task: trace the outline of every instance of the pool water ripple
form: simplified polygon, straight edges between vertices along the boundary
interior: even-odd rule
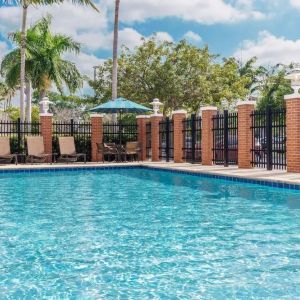
[[[300,192],[235,182],[141,169],[117,170],[110,169],[95,172],[83,171],[13,175],[0,177],[0,299],[300,299]]]

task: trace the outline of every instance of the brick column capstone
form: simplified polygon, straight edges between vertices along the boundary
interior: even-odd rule
[[[150,116],[145,115],[141,115],[136,117],[137,121],[138,129],[138,141],[141,148],[141,158],[140,156],[141,161],[145,161],[147,158],[146,139],[146,125],[149,120]]]
[[[53,115],[48,113],[44,114],[45,113],[41,113],[40,116],[41,132],[41,136],[43,136],[44,144],[44,149],[46,154],[52,154],[52,121]],[[47,157],[46,160],[46,162],[52,162],[52,158],[51,157]]]
[[[213,126],[213,122],[212,117],[217,114],[217,107],[209,106],[207,107],[203,107],[201,108],[202,120],[202,137],[201,141],[202,161],[202,165],[209,166],[213,164],[213,130],[212,132]]]
[[[159,122],[163,119],[163,115],[162,114],[158,114],[156,115],[152,115],[150,116],[151,128],[151,142],[152,156],[152,160],[153,162],[157,162],[160,161],[159,154]]]
[[[286,146],[287,170],[288,172],[295,173],[300,173],[300,95],[295,94],[285,96],[286,106],[286,135],[287,139]]]
[[[91,117],[91,137],[92,157],[92,162],[95,162],[103,160],[102,159],[102,155],[98,153],[97,144],[101,144],[103,141],[103,115],[101,114],[92,114]]]
[[[174,162],[177,163],[183,163],[183,132],[182,134],[183,128],[183,120],[186,118],[187,112],[184,110],[173,111],[174,133]]]
[[[238,111],[238,167],[241,168],[248,169],[252,168],[251,159],[252,161],[252,155],[251,151],[252,147],[252,132],[251,128],[252,124],[251,115],[255,108],[255,101],[240,101],[237,103]]]

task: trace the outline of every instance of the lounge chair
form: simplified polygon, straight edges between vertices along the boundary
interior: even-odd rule
[[[128,156],[130,157],[137,158],[138,162],[140,160],[141,154],[141,149],[138,142],[127,142],[125,147],[126,159],[126,161]]]
[[[10,141],[9,137],[0,137],[0,162],[10,163],[14,160],[16,165],[17,163],[18,165],[18,159],[17,154],[11,154]]]
[[[76,151],[74,137],[59,137],[59,144],[60,154],[59,161],[71,162],[75,162],[81,157],[83,157],[84,161],[85,164],[86,162],[86,154],[84,153],[77,153]]]
[[[119,152],[117,146],[113,143],[97,143],[97,153],[101,155],[102,155],[102,161],[104,164],[105,158],[106,155],[108,158],[113,157],[115,162],[116,161],[119,159]]]
[[[27,153],[26,162],[35,163],[44,163],[46,162],[49,157],[50,159],[50,163],[52,163],[52,154],[45,153],[44,142],[44,140],[42,136],[29,136],[26,138],[27,142]]]

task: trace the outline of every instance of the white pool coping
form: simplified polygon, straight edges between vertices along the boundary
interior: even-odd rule
[[[64,169],[68,168],[73,169],[83,168],[112,167],[117,166],[121,167],[140,166],[179,171],[222,176],[246,179],[252,179],[257,181],[281,183],[293,185],[300,185],[300,173],[288,173],[283,170],[276,170],[268,171],[264,169],[260,169],[256,168],[252,169],[240,169],[236,166],[230,166],[226,168],[222,166],[203,166],[199,164],[180,163],[152,162],[137,162],[115,163],[91,163],[89,162],[85,164],[81,163],[73,163],[67,164],[63,163],[47,164],[34,164],[4,165],[0,165],[0,172],[6,170],[24,170],[45,169],[45,170],[54,168],[57,169]]]

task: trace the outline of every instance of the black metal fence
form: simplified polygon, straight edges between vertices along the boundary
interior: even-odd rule
[[[17,121],[0,121],[0,136],[5,136],[10,138],[11,148],[11,152],[13,153],[26,154],[26,136],[40,135],[40,123],[38,122],[21,122],[19,118]]]
[[[198,163],[202,161],[201,150],[201,131],[202,133],[201,126],[202,122],[201,117],[197,117],[194,113],[191,117],[191,118],[183,120],[183,144],[184,142],[183,151],[183,159],[188,162],[194,163],[198,162]]]
[[[264,111],[255,111],[251,114],[252,122],[252,164],[254,167],[267,168],[267,170],[278,169],[286,169],[286,113],[285,109],[277,110],[273,110],[268,108]]]
[[[147,159],[150,159],[152,157],[151,144],[151,124],[149,121],[146,125],[146,155]]]
[[[233,165],[238,163],[238,113],[230,113],[225,110],[223,114],[218,114],[213,117],[213,160],[214,164],[219,165],[223,164],[225,166]]]
[[[107,123],[103,124],[103,139],[105,143],[113,143],[125,145],[127,143],[125,142],[136,141],[138,140],[138,127],[137,123],[126,123],[120,122],[118,123]]]
[[[174,159],[174,130],[173,121],[168,118],[166,118],[166,119],[160,122],[159,123],[159,155],[160,159],[164,160],[167,162],[171,161],[170,160],[170,159]]]
[[[79,153],[85,153],[87,156],[87,161],[91,160],[91,122],[76,122],[72,119],[68,122],[53,122],[52,128],[53,140],[53,153],[59,154],[59,148],[58,137],[63,136],[73,136],[75,141],[76,151]]]

